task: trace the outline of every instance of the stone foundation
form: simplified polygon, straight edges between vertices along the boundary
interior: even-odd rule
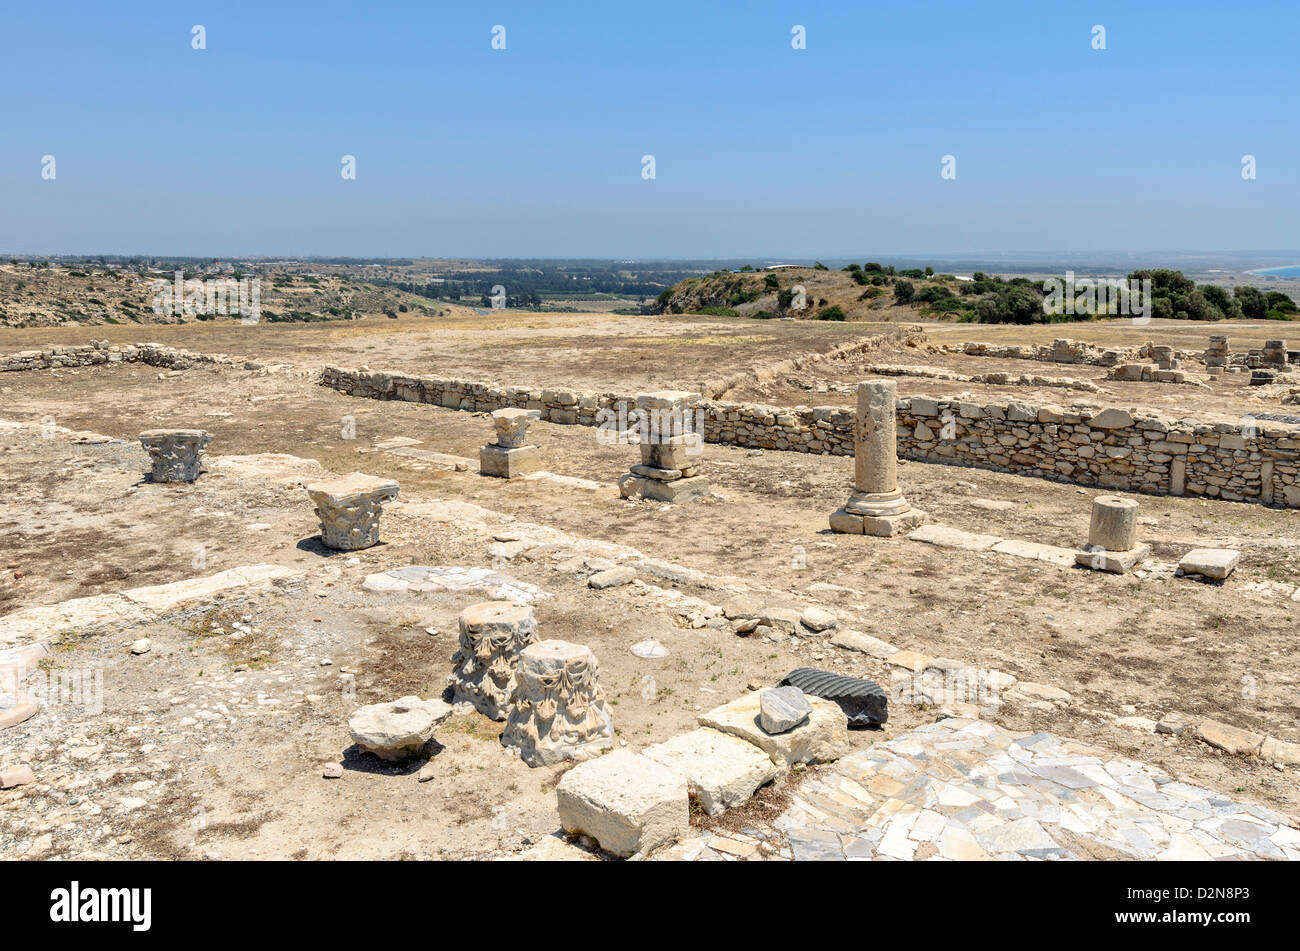
[[[954,398],[917,396],[897,401],[898,452],[899,458],[1007,472],[1068,483],[1159,495],[1188,495],[1300,507],[1300,426],[1260,421],[1251,437],[1243,436],[1240,421],[1201,421],[1095,406],[966,401]],[[607,426],[621,402],[632,407],[634,398],[611,393],[516,387],[325,367],[322,384],[358,397],[419,402],[479,412],[510,406],[539,410],[540,418],[554,423]],[[851,456],[855,411],[850,407],[777,407],[758,404],[703,400],[698,405],[705,411],[705,441],[763,449]]]

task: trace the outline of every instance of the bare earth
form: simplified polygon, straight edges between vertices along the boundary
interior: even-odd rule
[[[422,405],[352,399],[313,382],[324,363],[511,383],[631,392],[671,388],[821,353],[882,328],[859,324],[597,315],[472,315],[436,319],[407,317],[322,325],[98,327],[0,330],[0,352],[101,339],[158,343],[287,366],[276,371],[203,369],[169,373],[138,364],[0,375],[0,417],[33,426],[0,434],[0,475],[7,487],[0,518],[8,543],[0,562],[0,618],[22,608],[188,578],[264,561],[302,573],[276,587],[189,606],[126,638],[63,638],[48,665],[71,668],[104,665],[104,714],[44,713],[5,732],[0,763],[30,758],[38,783],[0,793],[0,852],[51,833],[48,856],[373,858],[501,855],[557,848],[553,787],[564,767],[530,769],[499,746],[500,724],[462,714],[440,728],[429,782],[351,749],[345,720],[356,704],[443,691],[460,611],[487,594],[377,595],[360,588],[366,575],[408,565],[494,565],[490,546],[529,522],[639,551],[735,584],[680,583],[680,593],[720,604],[734,593],[799,607],[819,603],[842,611],[850,626],[899,646],[1069,690],[1074,702],[1053,714],[1005,703],[995,722],[1010,729],[1048,730],[1157,765],[1175,776],[1295,815],[1300,809],[1295,770],[1221,753],[1193,739],[1125,729],[1115,717],[1184,711],[1300,743],[1295,587],[1300,584],[1300,542],[1292,511],[1203,499],[1140,496],[1143,535],[1166,564],[1191,547],[1239,547],[1242,567],[1221,587],[1161,576],[1117,576],[911,542],[829,534],[826,518],[848,495],[853,460],[709,445],[704,460],[717,497],[677,507],[621,501],[615,483],[636,450],[600,445],[588,427],[531,424],[547,472],[597,482],[595,489],[545,479],[511,482],[479,476],[476,455],[493,430],[485,416]],[[496,558],[500,571],[554,595],[536,605],[542,635],[587,644],[597,655],[619,738],[636,749],[691,728],[696,715],[805,664],[890,681],[884,663],[813,638],[765,642],[711,626],[692,628],[660,591],[676,588],[663,578],[600,593],[585,587],[581,544]],[[1104,394],[899,378],[900,394],[974,392],[993,398],[1153,407],[1191,417],[1289,410],[1256,399],[1237,378],[1201,387],[1104,382],[1101,368],[941,355],[923,345],[756,376],[725,397],[792,405],[848,404],[852,396],[828,386],[860,381],[866,363],[917,364],[970,374],[1000,370],[1094,380]],[[910,501],[946,526],[1074,548],[1086,540],[1091,489],[991,472],[902,462],[899,479]],[[1123,347],[1151,340],[1200,351],[1211,333],[1228,333],[1234,350],[1286,333],[1275,325],[1112,322],[1044,327],[925,326],[928,344],[1049,342],[1058,336]],[[402,494],[382,519],[383,544],[351,556],[321,549],[304,482],[355,470],[399,480]],[[154,427],[200,427],[214,434],[207,471],[194,485],[152,485],[135,434]],[[896,704],[886,729],[850,734],[859,749],[936,718],[933,710]],[[474,461],[467,472],[441,468],[429,458],[374,448],[394,436]],[[91,445],[37,434],[49,416],[60,427],[123,439]],[[636,659],[626,648],[650,637],[669,648],[665,660]],[[322,780],[321,763],[343,761],[343,780]],[[455,518],[453,502],[472,503],[488,512]],[[128,643],[148,635],[152,652],[134,657]],[[356,439],[342,438],[342,417],[356,417]],[[345,673],[355,678],[355,699],[340,688]],[[297,459],[230,459],[271,452]],[[235,620],[255,632],[232,640]]]

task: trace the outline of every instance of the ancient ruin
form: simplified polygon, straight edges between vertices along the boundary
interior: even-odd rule
[[[857,400],[857,421],[854,444],[854,490],[845,506],[831,515],[830,522],[833,532],[889,537],[911,530],[925,521],[925,514],[912,508],[897,485],[896,384],[892,381],[870,381],[859,385]]]
[[[341,551],[350,551],[368,548],[379,543],[379,521],[384,505],[398,496],[399,486],[395,481],[354,472],[346,477],[314,483],[307,486],[306,490],[320,520],[320,537],[325,547]]]
[[[709,481],[701,472],[704,434],[694,420],[701,394],[682,391],[658,391],[638,394],[636,401],[638,440],[641,462],[618,480],[622,498],[638,497],[659,501],[683,503],[709,495]]]
[[[151,480],[156,483],[193,482],[198,478],[202,467],[205,448],[213,440],[211,434],[203,430],[187,429],[158,429],[139,433],[139,440],[149,454],[151,467]]]
[[[455,702],[469,702],[482,714],[494,720],[505,720],[516,684],[516,672],[522,650],[537,641],[537,624],[531,607],[500,601],[492,601],[471,605],[460,614],[458,647],[452,659],[453,669],[448,678]]]
[[[529,645],[520,652],[515,689],[511,697],[502,743],[516,752],[528,766],[536,767],[565,761],[586,759],[612,747],[615,729],[598,680],[599,666],[593,653],[585,646],[558,640],[546,640]]]
[[[491,415],[496,435],[494,444],[484,445],[480,450],[480,472],[485,475],[511,479],[540,470],[540,452],[539,447],[525,443],[528,423],[538,415],[535,411],[512,408],[493,410]]]
[[[1092,499],[1091,516],[1088,543],[1076,558],[1078,564],[1095,569],[1115,573],[1125,573],[1150,555],[1150,546],[1137,542],[1137,523],[1139,506],[1136,501],[1115,496],[1100,496]]]

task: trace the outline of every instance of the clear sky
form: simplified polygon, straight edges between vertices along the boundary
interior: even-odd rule
[[[1300,247],[1300,3],[1102,2],[740,2],[312,3],[96,2],[6,3],[0,30],[0,250],[33,253],[542,257],[760,257],[1020,251],[1279,249]],[[342,178],[342,156],[355,155],[356,179]],[[192,49],[192,26],[205,27],[206,50]],[[1244,155],[1255,156],[1256,179],[1242,179]],[[943,156],[955,156],[955,179],[941,178]],[[1106,50],[1092,49],[1095,25],[1105,26]],[[806,49],[791,48],[795,25],[806,29]],[[655,179],[643,179],[643,155],[655,156]],[[505,26],[505,50],[491,48],[496,25]],[[46,155],[54,155],[54,179],[41,177]]]

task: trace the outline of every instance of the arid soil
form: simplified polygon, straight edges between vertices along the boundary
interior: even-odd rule
[[[677,507],[620,500],[615,484],[636,450],[599,444],[591,428],[532,423],[546,471],[600,483],[591,489],[546,479],[507,482],[478,475],[477,452],[493,432],[486,416],[423,405],[356,400],[313,383],[323,362],[522,383],[630,390],[673,386],[828,349],[870,328],[796,322],[531,315],[305,326],[95,327],[95,338],[146,340],[294,366],[280,372],[204,369],[175,373],[134,365],[0,375],[0,418],[92,431],[129,441],[91,445],[13,435],[0,440],[6,554],[0,561],[0,613],[269,561],[304,573],[294,583],[187,609],[131,637],[150,636],[152,652],[134,657],[119,640],[67,639],[50,662],[62,666],[104,665],[105,714],[42,716],[5,732],[4,740],[43,763],[39,785],[0,793],[0,842],[53,832],[52,854],[154,857],[422,857],[504,854],[558,846],[551,789],[563,767],[532,770],[499,749],[499,724],[463,715],[440,728],[430,782],[350,750],[345,719],[355,703],[442,691],[460,610],[486,595],[377,596],[359,588],[365,575],[407,565],[491,565],[493,534],[419,516],[422,501],[466,501],[507,517],[621,545],[710,574],[744,579],[747,596],[798,607],[819,603],[844,611],[849,626],[897,645],[1069,690],[1073,704],[1052,715],[1006,703],[997,721],[1013,729],[1049,729],[1154,763],[1170,773],[1296,814],[1300,807],[1295,771],[1220,753],[1197,741],[1123,729],[1115,717],[1185,711],[1300,743],[1295,586],[1300,585],[1300,538],[1292,511],[1210,500],[1140,496],[1143,535],[1166,565],[1192,547],[1240,547],[1243,565],[1225,585],[1206,585],[1160,572],[1114,576],[998,555],[828,533],[826,517],[849,493],[852,460],[709,445],[704,460],[717,497]],[[794,666],[817,665],[889,681],[883,663],[812,639],[764,641],[710,626],[693,629],[643,587],[589,591],[567,551],[516,556],[498,569],[555,595],[536,606],[542,635],[589,644],[599,658],[619,737],[635,749],[691,727],[695,714],[741,694],[751,680],[771,684]],[[906,462],[898,472],[909,501],[946,526],[1063,546],[1085,542],[1092,490],[991,472]],[[323,550],[302,484],[323,470],[390,476],[401,482],[401,498],[383,518],[384,544],[349,557]],[[1031,328],[928,328],[931,341],[1088,339],[1198,346],[1214,326],[1124,328],[1077,325]],[[160,486],[142,481],[148,460],[133,439],[142,429],[201,426],[213,433],[209,469],[194,485]],[[1093,401],[1155,406],[1168,390],[1181,407],[1236,412],[1234,392],[1149,384]],[[1094,368],[948,357],[915,360],[968,373],[1004,368],[1056,376],[1101,372]],[[475,463],[461,473],[374,446],[399,435]],[[896,704],[885,731],[854,731],[856,747],[934,718],[934,711]],[[87,333],[0,332],[0,351],[88,340]],[[638,660],[626,648],[652,636],[671,651],[663,661]],[[1235,348],[1275,330],[1237,324],[1227,330]],[[951,383],[901,379],[901,392],[948,393]],[[733,592],[682,584],[681,592],[720,604]],[[319,463],[227,460],[223,458],[276,452]],[[321,762],[344,761],[343,780],[321,779]],[[232,624],[244,617],[256,633],[231,641]],[[344,672],[355,677],[356,702],[339,691]],[[356,439],[342,438],[342,417],[356,418]],[[835,402],[790,385],[806,404]],[[1069,393],[1017,396],[1069,403]]]

